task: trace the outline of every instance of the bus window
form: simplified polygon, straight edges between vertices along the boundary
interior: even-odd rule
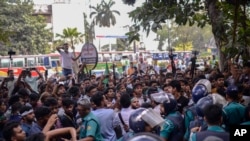
[[[43,65],[46,66],[50,66],[50,64],[49,57],[44,57],[43,60]]]
[[[12,67],[24,67],[24,58],[13,58],[13,62]]]
[[[57,61],[56,60],[52,60],[51,63],[52,68],[53,67],[57,67]]]
[[[44,65],[44,61],[43,57],[38,57],[37,60],[38,65],[44,66],[42,65]]]
[[[27,65],[26,63],[27,67],[34,67],[35,65],[35,58],[27,58]]]
[[[9,67],[9,59],[1,59],[1,67]]]

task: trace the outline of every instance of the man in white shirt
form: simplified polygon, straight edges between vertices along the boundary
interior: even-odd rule
[[[123,136],[127,131],[128,133],[129,125],[129,118],[132,112],[135,112],[133,111],[135,110],[130,107],[131,103],[131,98],[128,94],[125,94],[121,95],[120,101],[121,107],[121,111],[116,114],[114,121],[114,127],[117,127],[115,126],[120,125],[122,128],[122,132]],[[120,113],[120,117],[119,115]]]
[[[61,56],[61,59],[62,63],[61,61],[62,71],[63,74],[66,78],[68,75],[72,75],[73,71],[72,73],[72,69],[73,65],[72,60],[75,61],[80,57],[80,55],[75,58],[74,57],[73,53],[68,51],[69,45],[68,43],[64,43],[63,46],[60,46],[56,48],[58,52],[59,52]]]

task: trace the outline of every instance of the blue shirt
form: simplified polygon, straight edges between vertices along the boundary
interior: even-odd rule
[[[22,123],[21,126],[22,130],[26,133],[26,137],[28,137],[30,135],[30,131],[33,125],[34,125],[33,122],[30,126],[30,124]]]
[[[113,124],[114,120],[115,114],[114,110],[110,109],[106,109],[102,108],[103,109],[97,109],[91,112],[98,118],[99,122],[100,120],[101,134],[103,138],[103,141],[116,141],[116,135],[115,133]]]
[[[34,123],[30,130],[29,136],[30,135],[31,135],[42,132],[43,128],[41,127],[36,123]]]

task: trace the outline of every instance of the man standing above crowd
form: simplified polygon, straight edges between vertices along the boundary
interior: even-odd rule
[[[72,74],[72,60],[75,61],[80,57],[80,55],[76,57],[75,58],[73,53],[68,51],[69,45],[68,43],[64,43],[63,46],[60,46],[56,48],[59,53],[60,53],[62,60],[62,65],[61,63],[62,68],[62,72],[65,77],[66,77],[71,74]]]

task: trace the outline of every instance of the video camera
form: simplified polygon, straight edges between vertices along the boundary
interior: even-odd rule
[[[9,54],[11,56],[16,54],[16,52],[12,50],[9,50],[8,52],[8,56]]]

